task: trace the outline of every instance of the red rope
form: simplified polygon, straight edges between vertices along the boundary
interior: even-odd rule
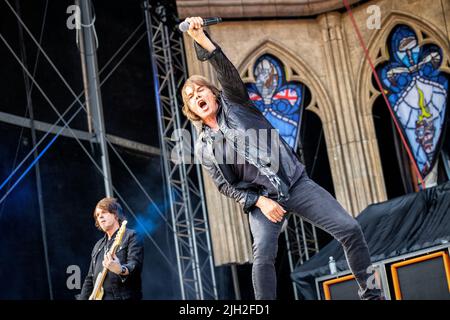
[[[420,187],[426,188],[424,181],[409,147],[406,141],[402,131],[395,116],[391,105],[385,93],[380,80],[374,66],[369,54],[368,50],[365,44],[359,29],[353,16],[348,0],[343,0],[343,1],[351,20],[358,37],[361,46],[365,53],[366,59],[370,65],[380,91],[383,96],[395,125],[400,137],[403,144],[407,152],[408,156],[419,179],[420,183]]]

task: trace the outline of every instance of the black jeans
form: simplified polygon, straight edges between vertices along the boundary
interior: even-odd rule
[[[363,299],[379,298],[380,290],[367,288],[367,280],[370,275],[366,270],[371,264],[369,251],[359,223],[344,209],[334,197],[308,177],[304,170],[300,177],[290,189],[290,197],[286,202],[280,203],[287,211],[298,215],[330,234],[342,244],[349,266],[359,285],[359,296]],[[278,240],[284,220],[278,223],[274,223],[267,219],[259,208],[255,208],[249,215],[250,227],[254,239],[253,246],[253,253],[254,259],[252,271],[252,278],[256,299],[272,300],[276,298],[276,272],[274,266],[278,248]]]

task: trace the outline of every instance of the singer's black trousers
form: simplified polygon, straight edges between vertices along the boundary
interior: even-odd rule
[[[335,198],[309,178],[304,169],[302,175],[292,186],[289,192],[290,196],[288,200],[280,203],[287,211],[297,214],[330,234],[342,244],[349,265],[359,285],[359,296],[363,299],[379,298],[380,294],[379,290],[367,288],[367,280],[372,273],[368,273],[368,268],[371,264],[369,252],[366,242],[359,224],[339,203]],[[276,299],[276,278],[275,263],[278,247],[278,240],[284,220],[278,223],[271,223],[258,207],[249,214],[250,227],[254,239],[253,246],[254,261],[252,271],[252,278],[256,299],[271,300]]]

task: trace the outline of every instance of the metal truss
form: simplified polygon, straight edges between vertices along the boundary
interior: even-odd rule
[[[177,259],[177,263],[182,299],[217,299],[217,294],[207,216],[203,199],[203,186],[200,171],[197,165],[188,163],[176,163],[171,160],[170,155],[180,140],[174,137],[173,133],[178,129],[186,129],[191,128],[191,132],[195,135],[188,121],[180,116],[180,101],[177,94],[186,79],[186,71],[182,38],[180,33],[171,27],[164,6],[150,7],[146,0],[145,4],[146,18],[153,68],[161,145],[161,150],[164,166],[164,173],[168,190]],[[290,214],[285,234],[291,272],[306,261],[314,254],[319,251],[315,227],[294,214]],[[293,283],[295,298],[298,299],[298,290],[294,281]],[[190,156],[180,155],[184,161]],[[186,152],[181,149],[181,153]]]
[[[33,123],[35,130],[46,133],[49,132],[71,138],[75,136],[80,140],[91,142],[97,142],[97,138],[87,131],[72,129],[70,130],[64,127],[37,120],[33,120]],[[141,143],[110,134],[106,134],[108,141],[113,144],[125,148],[145,154],[150,155],[160,156],[160,149],[146,144]],[[0,122],[2,122],[18,126],[28,128],[32,127],[32,122],[30,118],[18,116],[0,111]]]
[[[72,129],[69,124],[79,112],[86,109],[80,99],[84,91],[77,95],[60,72],[41,45],[41,40],[38,42],[21,18],[18,6],[16,10],[5,0],[6,3],[19,22],[19,30],[25,30],[62,81],[75,99],[67,108],[63,114],[59,113],[50,99],[39,85],[35,78],[36,64],[32,75],[27,66],[24,53],[20,59],[0,32],[0,38],[23,69],[27,92],[27,97],[31,96],[27,83],[29,78],[58,116],[58,120],[53,124],[35,120],[30,111],[30,117],[22,117],[0,111],[0,122],[8,123],[25,128],[29,128],[33,131],[41,131],[46,133],[38,142],[33,139],[33,148],[18,166],[17,165],[9,177],[4,181],[2,185],[11,179],[31,156],[35,154],[35,160],[5,193],[0,200],[0,204],[4,201],[14,188],[33,166],[37,168],[38,160],[49,148],[59,135],[75,139],[97,170],[104,176],[103,171],[91,154],[84,146],[80,140],[98,143],[98,137],[87,131]],[[162,218],[167,222],[158,207],[117,151],[115,145],[151,155],[160,155],[160,149],[117,136],[110,135],[105,132],[106,142],[140,188]],[[133,44],[107,74],[99,85],[101,87],[126,58],[147,33],[146,30]],[[99,74],[105,69],[129,42],[144,24],[143,20],[105,64]],[[144,227],[132,209],[114,186],[112,185],[113,192],[141,227]],[[153,238],[144,228],[145,233],[168,264],[169,269],[177,270]],[[55,134],[54,138],[37,154],[37,148],[49,134]],[[43,211],[40,208],[43,243],[45,248],[46,231]],[[80,105],[68,120],[64,118],[76,103]],[[53,299],[51,278],[48,274],[50,299]],[[93,22],[83,24],[83,27],[92,26]],[[21,36],[20,41],[21,49],[25,45]],[[89,6],[90,0],[80,0]],[[28,108],[32,105],[28,99]],[[47,270],[51,269],[47,261]],[[109,166],[109,160],[104,163]],[[61,121],[63,126],[57,125]],[[40,39],[42,39],[42,30]]]
[[[316,231],[316,227],[312,224],[294,213],[289,213],[287,220],[287,225],[284,234],[285,234],[286,246],[288,252],[289,264],[291,273],[293,273],[297,267],[310,259],[315,253],[319,252],[319,249]],[[299,138],[297,142],[296,142],[298,154],[302,162],[305,163],[302,144]],[[298,300],[299,298],[298,294],[299,290],[295,281],[292,281],[295,299]]]
[[[175,137],[180,130],[189,130],[194,131],[187,119],[181,117],[180,113],[181,101],[179,92],[187,77],[183,43],[181,33],[174,29],[174,22],[169,20],[174,13],[162,3],[150,6],[149,1],[144,1],[144,10],[152,62],[161,150],[165,182],[168,193],[168,207],[170,208],[181,294],[181,299],[218,299],[210,237],[203,191],[203,184],[199,167],[192,161],[185,161],[189,156],[184,149],[179,147],[180,138]],[[181,153],[181,161],[172,161],[170,155],[175,151]]]
[[[316,230],[315,226],[295,214],[290,213],[287,220],[287,226],[285,232],[284,231],[291,273],[299,266],[310,259],[315,253],[319,252]],[[295,299],[298,300],[298,290],[296,282],[292,281],[293,285]]]

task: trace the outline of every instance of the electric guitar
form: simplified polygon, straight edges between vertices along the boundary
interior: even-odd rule
[[[103,269],[98,275],[95,282],[94,288],[89,298],[89,300],[102,300],[104,294],[103,285],[105,279],[108,272],[107,268],[103,267]],[[113,243],[110,250],[111,256],[114,256],[123,238],[126,228],[127,220],[123,221],[123,222],[116,235]]]

